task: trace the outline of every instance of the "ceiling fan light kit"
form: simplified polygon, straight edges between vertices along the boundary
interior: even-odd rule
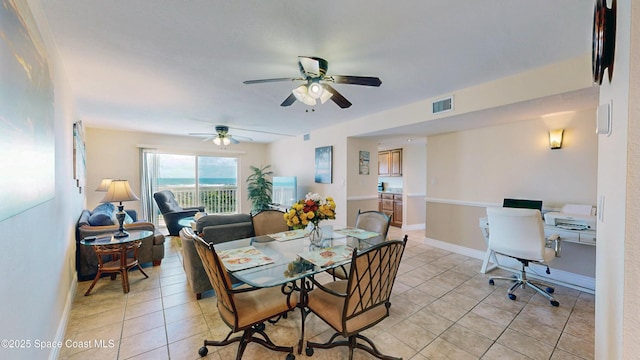
[[[342,75],[327,75],[328,61],[318,57],[298,56],[298,65],[302,78],[276,78],[244,81],[245,84],[253,84],[269,82],[288,81],[307,81],[307,84],[299,86],[292,90],[292,94],[281,103],[282,107],[290,106],[297,100],[307,105],[312,106],[316,105],[318,98],[323,105],[329,98],[341,108],[349,108],[352,104],[347,99],[328,83],[346,84],[379,87],[382,81],[377,77]]]

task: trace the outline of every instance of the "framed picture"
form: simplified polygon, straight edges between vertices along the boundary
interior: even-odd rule
[[[362,175],[369,175],[369,170],[370,152],[368,151],[359,151],[359,174]]]
[[[332,184],[332,146],[326,146],[324,147],[319,147],[315,149],[315,182],[318,183]]]
[[[73,175],[80,193],[81,193],[86,181],[86,155],[84,139],[84,130],[82,124],[83,123],[79,121],[73,124],[73,151],[74,161],[73,166],[74,173]]]

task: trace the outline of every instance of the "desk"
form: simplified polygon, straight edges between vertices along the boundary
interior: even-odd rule
[[[568,230],[544,224],[544,232],[546,237],[556,234],[560,236],[561,243],[567,243],[578,244],[581,246],[586,246],[592,249],[596,246],[596,232],[591,230]],[[511,268],[503,266],[499,263],[495,253],[487,248],[480,271],[483,274],[496,268],[500,267],[513,271]],[[566,286],[577,289],[582,291],[593,292],[592,286],[584,284],[582,277],[567,281],[544,277],[543,280]],[[479,226],[487,245],[489,240],[489,226],[487,218],[479,218]],[[578,250],[578,254],[583,254],[584,252]],[[573,245],[573,250],[576,250],[576,245]]]
[[[329,247],[347,246],[353,249],[365,250],[376,244],[380,243],[385,240],[381,235],[365,239],[360,239],[330,231],[325,228],[323,232],[324,236],[321,246],[311,245],[308,236],[286,241],[277,241],[266,235],[231,241],[213,245],[218,254],[223,251],[252,246],[271,259],[273,263],[236,271],[230,272],[237,279],[249,285],[262,288],[266,287],[283,286],[283,292],[300,291],[300,302],[297,306],[301,308],[303,324],[306,316],[305,308],[307,303],[307,293],[312,287],[307,277],[323,272],[328,269],[340,266],[349,263],[351,259],[339,261],[323,267],[299,260],[299,254],[308,254],[314,251]],[[302,351],[304,335],[304,327],[302,327],[298,348],[298,354]],[[301,264],[305,266],[300,266],[299,271],[292,271],[288,265],[292,263],[296,265]]]
[[[98,271],[92,283],[84,295],[87,297],[103,273],[112,273],[111,279],[114,280],[117,273],[121,273],[123,290],[124,294],[129,292],[129,287],[128,270],[137,266],[140,272],[147,278],[149,277],[142,269],[139,264],[137,254],[143,239],[153,236],[153,232],[145,230],[128,230],[129,235],[121,238],[116,238],[110,233],[98,236],[96,240],[92,241],[81,240],[80,243],[85,246],[92,246],[98,258]],[[133,251],[133,257],[128,257],[127,253]]]

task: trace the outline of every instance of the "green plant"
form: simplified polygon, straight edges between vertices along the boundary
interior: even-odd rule
[[[253,172],[247,179],[248,198],[252,203],[252,208],[251,212],[255,214],[261,211],[269,208],[269,206],[272,202],[272,182],[269,177],[272,176],[273,172],[269,170],[270,165],[266,165],[261,168],[250,166],[250,168]]]

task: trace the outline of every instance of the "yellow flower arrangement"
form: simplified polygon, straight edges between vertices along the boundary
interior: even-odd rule
[[[284,214],[284,218],[287,222],[288,226],[293,229],[304,229],[310,222],[317,226],[320,220],[335,219],[335,203],[332,197],[322,198],[318,193],[308,193],[305,198],[292,205],[289,211]]]

